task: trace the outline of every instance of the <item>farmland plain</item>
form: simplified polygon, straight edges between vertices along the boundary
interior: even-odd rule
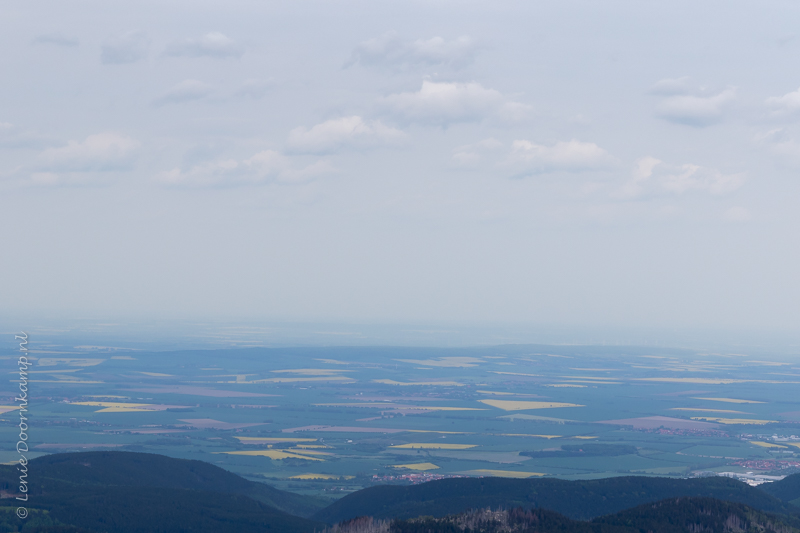
[[[49,453],[106,449],[140,451],[207,461],[252,479],[297,492],[336,496],[379,483],[406,483],[451,476],[553,477],[583,479],[635,474],[683,477],[718,472],[753,472],[779,475],[800,471],[800,386],[797,362],[764,360],[748,355],[630,347],[517,345],[451,349],[379,347],[257,348],[155,352],[87,347],[60,347],[57,356],[34,344],[29,375],[31,457]],[[16,353],[0,353],[7,378],[0,388],[0,463],[16,460]]]

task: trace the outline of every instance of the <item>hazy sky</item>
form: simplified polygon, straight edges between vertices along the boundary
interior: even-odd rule
[[[7,1],[0,6],[0,237],[0,306],[4,314],[95,317],[399,321],[481,321],[595,326],[797,328],[800,321],[800,88],[800,3],[785,1],[416,1],[228,1],[115,2]]]

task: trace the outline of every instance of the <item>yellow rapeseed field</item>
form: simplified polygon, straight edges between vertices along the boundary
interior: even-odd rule
[[[776,448],[785,449],[786,447],[784,446],[772,443],[765,442],[759,441],[750,441],[750,443],[761,447],[770,448]]]
[[[766,403],[760,401],[748,400],[728,398],[712,397],[696,397],[692,399],[714,401],[739,404],[761,404]]]
[[[391,465],[394,468],[400,468],[412,470],[422,471],[439,469],[440,467],[432,463],[414,463],[412,464]]]
[[[493,399],[484,399],[479,402],[507,411],[528,410],[567,407],[583,407],[583,405],[555,402],[531,401],[496,400],[495,400]]]
[[[146,412],[154,410],[149,408],[152,404],[114,402],[94,401],[87,401],[85,402],[72,402],[72,405],[78,405],[103,407],[95,412],[115,413],[126,412]]]

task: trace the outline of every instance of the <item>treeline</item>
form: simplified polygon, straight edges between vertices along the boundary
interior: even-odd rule
[[[798,526],[791,518],[774,516],[755,510],[744,505],[707,498],[675,498],[645,505],[585,522],[573,520],[554,512],[541,509],[476,510],[438,518],[428,516],[404,520],[377,520],[367,517],[350,520],[325,530],[324,533],[653,533],[800,533]]]
[[[528,479],[478,478],[445,479],[412,486],[375,486],[347,495],[314,515],[315,519],[330,524],[361,516],[371,516],[378,519],[407,519],[422,516],[440,517],[457,514],[471,509],[492,508],[540,508],[552,510],[574,519],[587,520],[647,503],[675,497],[707,497],[742,503],[763,511],[781,514],[790,514],[800,509],[765,492],[734,479],[723,477],[684,479],[638,476],[627,476],[601,479],[569,481],[551,478]]]

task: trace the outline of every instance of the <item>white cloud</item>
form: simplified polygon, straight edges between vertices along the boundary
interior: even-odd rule
[[[228,37],[219,32],[210,32],[198,38],[189,38],[171,43],[165,48],[164,55],[178,57],[208,57],[225,58],[229,57],[240,58],[244,53],[244,48]]]
[[[101,62],[104,64],[127,64],[134,63],[146,57],[149,49],[150,40],[144,32],[138,31],[131,31],[113,39],[106,41],[101,48]]]
[[[708,126],[722,121],[725,113],[736,98],[736,90],[730,87],[715,93],[710,93],[707,88],[694,86],[688,76],[674,79],[663,79],[656,83],[648,92],[651,94],[663,97],[656,107],[656,113],[659,117],[672,122],[697,127]]]
[[[475,167],[485,162],[490,157],[497,154],[503,147],[503,143],[493,138],[487,138],[476,143],[460,146],[453,150],[452,158],[451,159],[454,166],[465,168]]]
[[[372,148],[383,145],[396,144],[405,138],[405,134],[399,130],[389,127],[378,121],[365,121],[359,116],[350,116],[329,120],[316,125],[309,129],[298,127],[291,131],[288,139],[287,146],[292,152],[307,153],[328,153],[346,147],[359,149]]]
[[[83,141],[71,141],[65,146],[44,150],[40,155],[39,159],[44,170],[55,172],[89,172],[123,170],[131,168],[140,144],[137,140],[123,135],[111,132],[90,135]]]
[[[658,159],[648,156],[638,160],[632,173],[632,177],[613,196],[629,199],[657,195],[680,195],[694,191],[703,192],[715,195],[722,195],[730,193],[741,187],[744,182],[744,176],[740,174],[724,174],[716,169],[692,164],[674,165],[669,165]]]
[[[460,83],[436,82],[424,80],[419,91],[391,95],[381,99],[380,103],[401,121],[435,124],[444,126],[459,122],[480,121],[486,118],[495,117],[504,120],[520,120],[530,113],[530,106],[507,100],[499,91],[485,88],[477,82]]]
[[[411,41],[402,39],[396,32],[392,31],[381,36],[362,42],[354,49],[351,59],[345,64],[345,68],[355,64],[366,66],[380,65],[400,67],[415,66],[447,66],[458,69],[471,64],[480,49],[473,40],[466,35],[449,41],[441,37],[436,37]]]
[[[654,157],[646,156],[637,161],[630,180],[624,184],[622,188],[617,192],[616,196],[624,198],[634,198],[644,193],[646,183],[653,174],[653,169],[662,162]]]
[[[565,172],[572,173],[607,169],[616,163],[615,159],[597,144],[575,140],[557,142],[551,145],[538,144],[525,140],[515,140],[509,146],[493,138],[488,138],[478,142],[457,147],[452,151],[451,162],[453,166],[467,169],[490,165],[507,173],[510,169],[516,177],[555,172]]]
[[[690,77],[682,77],[680,78],[671,78],[663,79],[654,84],[649,91],[650,94],[665,96],[669,96],[691,94],[693,91],[690,85]]]
[[[776,128],[765,133],[761,133],[755,136],[754,140],[756,144],[766,148],[771,153],[779,158],[784,162],[792,166],[800,165],[800,142],[797,141],[790,130],[785,128]]]
[[[749,210],[743,207],[739,206],[735,206],[726,210],[723,215],[723,219],[730,222],[745,222],[751,220],[752,216]]]
[[[735,99],[736,92],[734,88],[728,88],[714,95],[676,94],[664,98],[656,107],[656,113],[659,117],[674,123],[682,124],[697,127],[705,127],[722,121],[726,112]]]
[[[574,172],[605,169],[615,162],[612,157],[595,143],[582,142],[574,139],[569,141],[560,141],[551,146],[541,145],[525,140],[517,140],[513,142],[508,162],[523,174],[542,173],[557,171]]]
[[[167,90],[164,94],[153,101],[153,105],[159,107],[164,105],[181,103],[199,100],[205,98],[211,94],[212,90],[211,86],[200,81],[192,79],[188,79],[179,83]]]
[[[800,110],[800,89],[796,90],[779,97],[771,97],[765,100],[766,105],[773,109],[776,113],[783,114],[795,113]]]
[[[166,185],[196,187],[225,187],[253,185],[262,185],[272,183],[304,183],[334,172],[333,168],[326,161],[319,161],[301,168],[296,168],[288,157],[274,150],[264,150],[245,160],[230,159],[214,161],[197,165],[185,171],[178,168],[160,174],[157,179]]]
[[[35,37],[32,41],[33,44],[37,44],[52,45],[64,47],[77,47],[80,43],[78,38],[65,35],[61,33],[50,33]]]

